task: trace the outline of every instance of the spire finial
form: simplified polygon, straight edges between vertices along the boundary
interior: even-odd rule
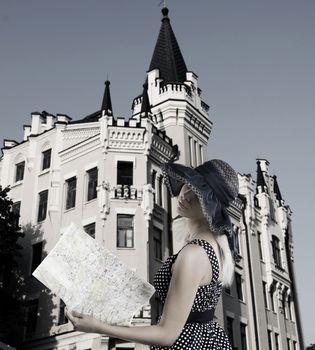
[[[141,109],[140,114],[141,112],[141,116],[148,117],[148,116],[151,112],[150,104],[148,94],[148,84],[146,81],[143,85],[142,103]]]
[[[110,81],[107,79],[104,84],[105,84],[105,88],[103,100],[101,109],[102,111],[104,110],[106,115],[110,115],[109,116],[113,115],[111,100],[110,91],[109,84],[110,86]],[[108,79],[108,76],[107,77]]]
[[[166,7],[164,3],[164,6],[161,11],[162,11],[162,13],[165,19],[166,17],[167,19],[169,11],[167,7]]]

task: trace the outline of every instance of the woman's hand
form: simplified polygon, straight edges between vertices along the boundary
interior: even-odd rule
[[[67,308],[65,308],[65,314],[66,316],[70,321],[73,325],[75,330],[90,333],[98,333],[100,328],[100,326],[102,323],[101,321],[91,316],[85,315],[82,314],[75,311],[70,311],[69,312]]]

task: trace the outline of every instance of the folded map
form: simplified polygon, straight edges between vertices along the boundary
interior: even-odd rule
[[[139,276],[117,257],[107,249],[100,244],[82,229],[71,223],[53,248],[32,274],[36,278],[64,301],[68,309],[92,316],[108,324],[130,326],[133,316],[144,306],[149,305],[149,300],[155,291],[154,287],[144,279]]]

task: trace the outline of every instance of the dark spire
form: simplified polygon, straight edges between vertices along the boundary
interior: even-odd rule
[[[149,99],[148,94],[148,84],[144,82],[143,87],[142,102],[140,115],[148,116],[149,113],[151,113],[151,111]]]
[[[274,189],[273,189],[280,204],[281,205],[282,196],[281,195],[279,187],[277,181],[277,176],[275,175],[273,176],[274,180]]]
[[[258,186],[261,186],[262,188],[262,192],[265,192],[265,187],[267,187],[264,179],[263,173],[260,166],[260,161],[257,161],[257,194],[258,192]]]
[[[149,68],[149,71],[158,68],[160,72],[160,78],[164,78],[164,83],[174,82],[183,82],[186,80],[186,76],[187,68],[184,59],[182,55],[174,33],[172,29],[168,15],[168,8],[164,7],[162,10],[163,17],[161,26],[159,34]]]
[[[110,116],[113,114],[111,100],[110,92],[110,88],[109,87],[110,83],[107,79],[105,82],[105,88],[103,100],[101,109],[102,111],[105,110],[105,114]]]

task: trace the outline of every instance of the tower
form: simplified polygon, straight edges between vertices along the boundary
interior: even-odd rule
[[[198,86],[198,79],[197,75],[187,69],[186,65],[175,35],[172,28],[168,14],[168,10],[165,6],[162,10],[162,17],[160,30],[148,70],[145,84],[147,85],[147,96],[149,100],[153,121],[159,130],[166,131],[168,136],[173,140],[173,143],[178,145],[179,151],[178,162],[195,167],[202,163],[207,157],[207,144],[212,128],[212,123],[209,119],[209,107],[201,98],[201,90]],[[147,103],[142,94],[134,99],[132,106],[132,116],[138,120],[143,117],[141,111],[143,101]]]

